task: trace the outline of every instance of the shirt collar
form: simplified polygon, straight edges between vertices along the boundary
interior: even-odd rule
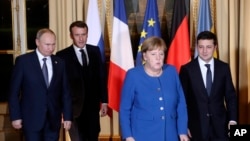
[[[79,52],[80,49],[83,49],[86,53],[86,45],[82,48],[80,48],[73,44],[73,49],[74,47],[75,52]]]
[[[46,58],[49,60],[50,58],[50,56],[44,56],[40,53],[38,49],[36,47],[36,52],[39,60],[43,60],[41,59]]]
[[[211,64],[209,65],[214,66],[214,58],[211,59],[208,63],[204,61],[199,57],[198,56],[198,61],[200,65],[204,66],[206,64]]]

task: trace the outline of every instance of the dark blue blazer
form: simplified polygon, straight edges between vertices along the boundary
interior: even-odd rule
[[[53,75],[49,86],[47,89],[40,65],[37,54],[34,50],[33,52],[22,55],[16,58],[15,65],[12,74],[9,97],[9,105],[10,117],[12,121],[18,119],[22,119],[23,123],[23,129],[30,131],[35,131],[40,130],[43,126],[46,120],[49,120],[53,129],[59,129],[61,125],[62,114],[64,119],[65,120],[72,120],[71,98],[65,68],[65,64],[63,60],[58,57],[54,55],[51,56],[53,72]]]
[[[197,58],[192,61],[181,67],[180,74],[180,79],[182,83],[183,88],[186,99],[188,112],[188,125],[190,130],[193,137],[193,141],[206,141],[208,134],[208,129],[213,127],[216,136],[222,139],[227,140],[228,132],[227,127],[229,120],[237,121],[237,97],[232,81],[230,69],[228,64],[221,61],[217,59],[214,59],[214,78],[211,90],[210,96],[208,96],[202,76],[198,60]]]

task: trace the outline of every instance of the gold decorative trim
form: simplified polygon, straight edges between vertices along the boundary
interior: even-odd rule
[[[105,7],[106,5],[105,9],[106,7],[106,20],[105,20],[107,25],[107,29],[108,35],[109,38],[108,39],[110,44],[112,40],[112,27],[113,21],[112,23],[113,19],[113,7],[112,9],[113,2],[110,0],[105,0],[106,4]]]
[[[212,32],[216,33],[216,4],[215,0],[211,0],[210,2],[211,12],[212,23],[213,27]]]
[[[193,24],[192,22],[193,27],[192,42],[191,40],[192,44],[192,48],[191,48],[194,53],[196,42],[195,44],[196,38],[197,29],[198,23],[198,10],[199,0],[193,0],[192,15],[193,13]]]

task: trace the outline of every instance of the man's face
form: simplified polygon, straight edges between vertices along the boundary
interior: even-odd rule
[[[71,36],[72,41],[73,39],[73,44],[80,48],[82,48],[86,45],[88,34],[87,28],[75,27],[73,27],[71,31],[72,31]]]
[[[198,54],[201,59],[206,62],[208,62],[212,59],[214,51],[216,50],[217,46],[214,45],[214,41],[213,40],[205,39],[200,39],[202,40],[198,40],[197,51],[198,49]]]
[[[43,56],[49,56],[54,52],[56,43],[56,38],[53,34],[49,33],[45,33],[38,39],[36,39],[36,44],[39,51]]]

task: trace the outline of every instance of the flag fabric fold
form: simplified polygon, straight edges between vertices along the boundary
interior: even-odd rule
[[[130,68],[134,67],[134,63],[133,58],[132,49],[129,31],[126,15],[124,3],[124,0],[117,0],[113,2],[115,3],[114,8],[113,30],[112,35],[112,42],[110,60],[109,68],[108,85],[109,103],[109,107],[118,112],[119,112],[120,99],[121,91],[123,83],[126,73]]]
[[[214,33],[214,28],[212,20],[211,10],[210,5],[210,0],[200,0],[199,9],[197,28],[197,30],[196,37],[200,32],[205,31],[210,31]],[[197,48],[195,48],[194,58],[196,58],[198,55]],[[214,52],[214,57],[217,57],[217,51]]]
[[[139,45],[137,54],[136,59],[136,65],[142,65],[143,62],[142,61],[141,46],[144,40],[149,37],[154,36],[156,36],[161,37],[160,24],[158,14],[157,0],[147,0],[147,4],[145,12],[144,16],[145,15],[143,24],[143,28],[141,32]]]
[[[170,46],[168,50],[168,54],[166,58],[166,61],[167,63],[175,66],[178,72],[179,72],[181,66],[190,61],[191,57],[190,47],[190,43],[188,23],[188,17],[186,13],[186,9],[185,0],[175,0],[174,7],[174,9],[172,21],[171,34],[170,33],[171,42]]]
[[[94,45],[99,47],[101,52],[102,58],[103,63],[105,63],[105,52],[104,41],[102,33],[101,22],[99,14],[98,5],[98,0],[90,0],[89,3],[88,7],[87,16],[86,22],[88,26],[88,37],[87,44],[89,44]]]
[[[90,0],[89,2],[87,14],[86,22],[88,26],[88,35],[87,44],[92,44],[90,45],[98,46],[100,50],[102,61],[103,65],[105,69],[105,76],[103,76],[103,81],[107,82],[106,69],[106,65],[105,50],[104,39],[102,33],[102,29],[98,5],[98,0]],[[111,117],[112,117],[112,109],[111,111],[109,106],[107,114]],[[101,106],[102,102],[101,104],[100,102],[100,108]]]

